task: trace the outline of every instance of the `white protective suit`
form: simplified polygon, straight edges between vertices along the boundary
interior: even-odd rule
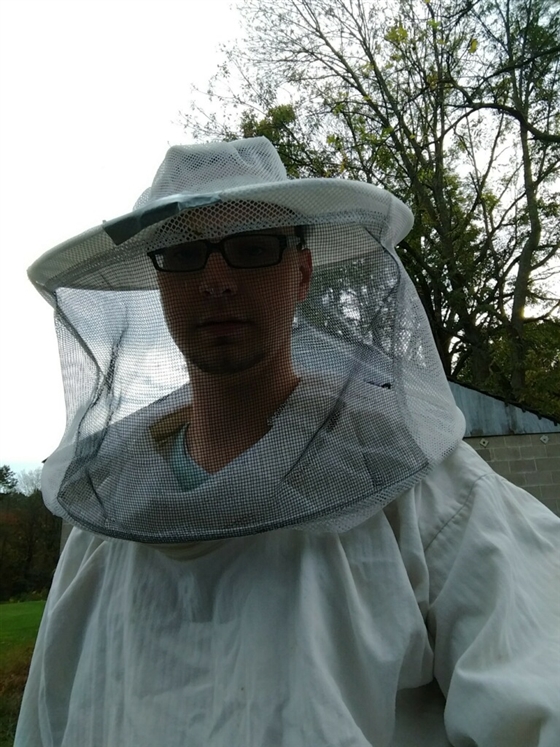
[[[560,521],[529,494],[497,476],[466,444],[462,445],[426,478],[367,521],[348,532],[318,534],[286,529],[246,537],[160,548],[104,538],[74,528],[65,547],[46,608],[19,723],[16,747],[203,747],[310,747],[444,747],[556,747],[560,730],[560,572],[556,547]]]

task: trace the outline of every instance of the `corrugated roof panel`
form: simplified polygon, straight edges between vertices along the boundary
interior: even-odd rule
[[[454,382],[449,382],[455,400],[465,417],[467,425],[466,436],[486,436],[560,432],[560,424],[551,419],[529,411],[524,411],[521,407],[509,404],[500,399],[461,385]]]

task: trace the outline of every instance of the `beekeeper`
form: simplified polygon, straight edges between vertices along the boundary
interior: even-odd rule
[[[465,422],[453,402],[420,301],[394,250],[412,226],[412,214],[398,199],[377,187],[347,180],[288,179],[276,151],[265,138],[170,148],[154,180],[130,214],[105,223],[48,252],[30,268],[30,279],[55,308],[68,415],[66,433],[43,470],[43,493],[48,507],[74,527],[63,551],[44,614],[23,703],[16,740],[17,747],[186,747],[343,747],[463,747],[555,747],[560,733],[560,600],[557,549],[560,522],[535,499],[495,474],[462,440]]]

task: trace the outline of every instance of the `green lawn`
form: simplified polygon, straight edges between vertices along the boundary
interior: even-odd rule
[[[0,604],[0,747],[11,747],[25,681],[38,628],[45,605],[44,601],[12,603]]]

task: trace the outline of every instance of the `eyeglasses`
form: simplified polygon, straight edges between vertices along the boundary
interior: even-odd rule
[[[285,250],[289,245],[298,247],[302,244],[300,236],[289,236],[282,234],[253,234],[230,236],[218,241],[200,240],[183,243],[147,252],[157,271],[168,272],[192,272],[204,269],[211,253],[219,252],[230,267],[238,269],[247,269],[269,267],[280,263]]]

